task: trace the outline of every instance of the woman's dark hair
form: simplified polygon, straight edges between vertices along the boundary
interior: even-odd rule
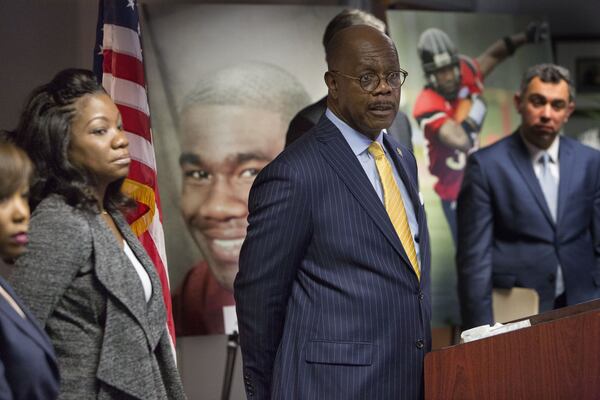
[[[31,179],[33,168],[32,164],[25,152],[13,144],[0,137],[0,201],[4,201],[13,195],[25,185],[29,185]]]
[[[95,182],[94,177],[72,164],[67,157],[72,133],[72,122],[76,113],[75,102],[86,95],[106,93],[92,72],[84,69],[66,69],[58,73],[50,82],[35,89],[27,100],[16,130],[11,132],[12,140],[27,152],[33,163],[36,171],[30,191],[30,205],[33,210],[42,199],[51,194],[58,194],[64,197],[68,204],[91,211],[97,211],[97,202],[91,190]],[[112,210],[129,204],[128,200],[121,194],[120,189],[123,180],[118,180],[109,185],[104,200],[104,207]]]

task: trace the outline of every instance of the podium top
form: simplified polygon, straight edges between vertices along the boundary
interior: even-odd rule
[[[565,399],[598,400],[600,391],[600,364],[598,357],[600,350],[600,299],[528,317],[531,327],[429,352],[425,357],[425,400],[476,400],[480,399],[493,400]]]
[[[517,321],[522,320],[529,319],[532,326],[539,324],[575,315],[596,310],[600,310],[600,299],[594,300],[578,304],[557,309],[517,320]]]

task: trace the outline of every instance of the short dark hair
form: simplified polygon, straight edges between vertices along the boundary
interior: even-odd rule
[[[254,107],[271,111],[281,115],[286,124],[292,119],[296,112],[310,103],[310,97],[298,79],[279,66],[267,63],[254,61],[249,61],[233,65],[208,73],[201,78],[194,88],[184,97],[180,111],[180,116],[188,109],[197,105],[234,105]]]
[[[575,89],[571,79],[569,70],[559,65],[548,63],[544,63],[542,64],[538,64],[531,67],[525,72],[522,78],[520,86],[520,94],[523,95],[527,90],[529,84],[534,77],[539,77],[542,82],[558,84],[562,80],[567,81],[569,92],[569,100],[574,102],[575,96]]]
[[[4,201],[13,195],[24,185],[29,185],[33,169],[32,163],[24,151],[13,144],[1,138],[0,139],[0,201]]]
[[[91,71],[82,69],[66,69],[57,73],[51,81],[34,89],[30,95],[21,114],[17,128],[10,135],[15,143],[26,151],[33,163],[35,172],[30,192],[30,205],[33,210],[40,201],[52,193],[63,196],[68,204],[90,211],[97,211],[97,201],[92,193],[91,188],[95,182],[94,177],[69,162],[68,153],[72,132],[72,122],[76,113],[75,102],[85,96],[106,92]],[[128,203],[120,191],[122,179],[109,185],[104,201],[107,208],[114,209]]]
[[[366,25],[374,27],[384,33],[386,33],[386,24],[382,21],[373,15],[358,9],[345,9],[334,17],[328,24],[325,30],[323,38],[323,45],[327,50],[327,45],[335,34],[341,30],[354,25]]]

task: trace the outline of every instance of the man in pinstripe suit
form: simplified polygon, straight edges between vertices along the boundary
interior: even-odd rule
[[[253,185],[249,200],[249,228],[240,256],[240,269],[234,284],[244,368],[243,373],[247,396],[253,399],[378,399],[418,399],[423,397],[423,359],[430,346],[430,254],[425,212],[418,193],[416,162],[411,152],[384,133],[396,115],[405,74],[400,68],[395,47],[390,38],[373,27],[358,25],[339,31],[327,46],[328,109],[317,125],[288,148],[259,174]],[[403,229],[408,235],[398,235],[397,215],[386,212],[390,183],[395,181],[395,195],[403,206]],[[388,160],[388,180],[378,171],[382,158]],[[384,152],[371,157],[373,144]]]

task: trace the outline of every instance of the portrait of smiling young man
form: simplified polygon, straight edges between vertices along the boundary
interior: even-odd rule
[[[208,74],[186,95],[180,112],[181,146],[180,164],[182,180],[180,212],[194,241],[202,253],[203,259],[190,269],[173,299],[176,331],[178,335],[224,334],[223,306],[234,306],[233,281],[237,273],[240,249],[246,234],[248,210],[248,192],[258,172],[277,156],[284,146],[287,124],[297,110],[310,101],[302,85],[290,73],[275,65],[256,62],[243,62]]]
[[[513,134],[471,155],[466,168],[465,177],[458,200],[458,244],[457,253],[458,285],[463,329],[494,322],[491,297],[493,288],[527,287],[535,289],[540,297],[540,312],[600,297],[600,152],[559,134],[575,107],[574,91],[568,70],[554,64],[541,64],[532,67],[524,74],[519,92],[515,96],[515,105],[521,117],[521,124]]]
[[[372,26],[356,25],[337,32],[326,47],[328,70],[325,74],[328,109],[315,127],[295,141],[259,173],[250,192],[247,236],[240,254],[240,269],[234,285],[244,369],[243,375],[247,397],[258,399],[382,399],[418,399],[423,397],[423,359],[431,344],[430,253],[425,211],[419,199],[416,162],[411,152],[384,132],[395,118],[406,73],[400,67],[396,49],[390,38]]]

